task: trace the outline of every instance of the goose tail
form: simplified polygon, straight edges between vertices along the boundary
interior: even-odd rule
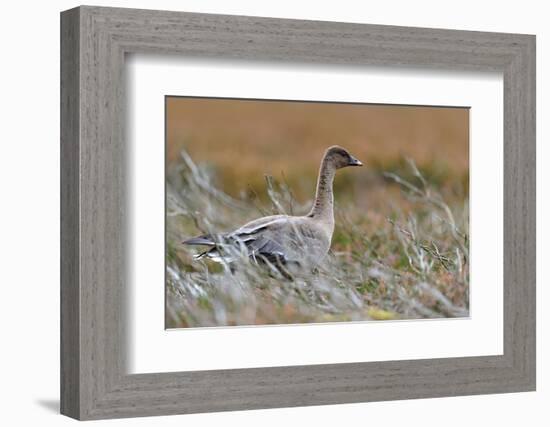
[[[192,238],[183,241],[182,244],[191,245],[201,245],[212,246],[216,244],[212,236],[210,235],[204,235]]]

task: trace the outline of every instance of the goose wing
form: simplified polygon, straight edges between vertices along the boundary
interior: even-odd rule
[[[211,248],[198,255],[196,258],[207,257],[219,262],[223,258],[226,262],[230,262],[234,261],[231,251],[245,249],[248,256],[258,261],[265,261],[286,263],[288,260],[287,248],[282,244],[282,235],[286,227],[290,227],[289,222],[289,217],[284,215],[275,215],[257,219],[248,223],[233,231],[228,233],[216,235],[207,234],[186,240],[182,243],[189,245],[198,245],[211,246]]]
[[[286,222],[288,217],[284,215],[275,215],[271,216],[263,217],[252,221],[231,232],[218,234],[206,234],[188,239],[182,242],[183,244],[190,245],[216,246],[227,241],[246,241],[249,236],[253,236],[264,230],[271,228],[275,228],[282,223]]]

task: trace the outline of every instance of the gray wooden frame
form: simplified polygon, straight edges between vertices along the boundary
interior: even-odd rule
[[[477,32],[156,11],[89,7],[84,6],[61,13],[61,413],[80,419],[95,419],[313,405],[535,390],[535,36]],[[125,368],[125,284],[127,275],[125,210],[126,178],[124,126],[124,54],[135,52],[176,54],[191,57],[253,59],[327,64],[412,66],[454,70],[486,70],[503,72],[504,80],[504,355],[494,356],[207,371],[127,375]]]

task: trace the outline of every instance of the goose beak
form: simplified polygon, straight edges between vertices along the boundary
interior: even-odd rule
[[[352,156],[350,156],[350,160],[348,165],[351,166],[363,166],[363,163],[354,157]]]

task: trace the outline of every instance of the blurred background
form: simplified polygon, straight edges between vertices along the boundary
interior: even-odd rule
[[[332,144],[341,145],[366,164],[361,171],[345,169],[339,172],[335,184],[335,199],[351,198],[361,207],[386,212],[388,192],[396,188],[383,179],[382,172],[404,170],[404,158],[411,158],[425,177],[442,192],[447,199],[465,198],[468,192],[469,166],[469,109],[461,108],[300,102],[173,97],[167,97],[166,105],[167,164],[169,168],[180,161],[180,152],[183,147],[195,162],[210,169],[216,186],[236,198],[265,197],[265,174],[287,183],[298,203],[306,203],[313,198],[319,164],[325,149]]]

